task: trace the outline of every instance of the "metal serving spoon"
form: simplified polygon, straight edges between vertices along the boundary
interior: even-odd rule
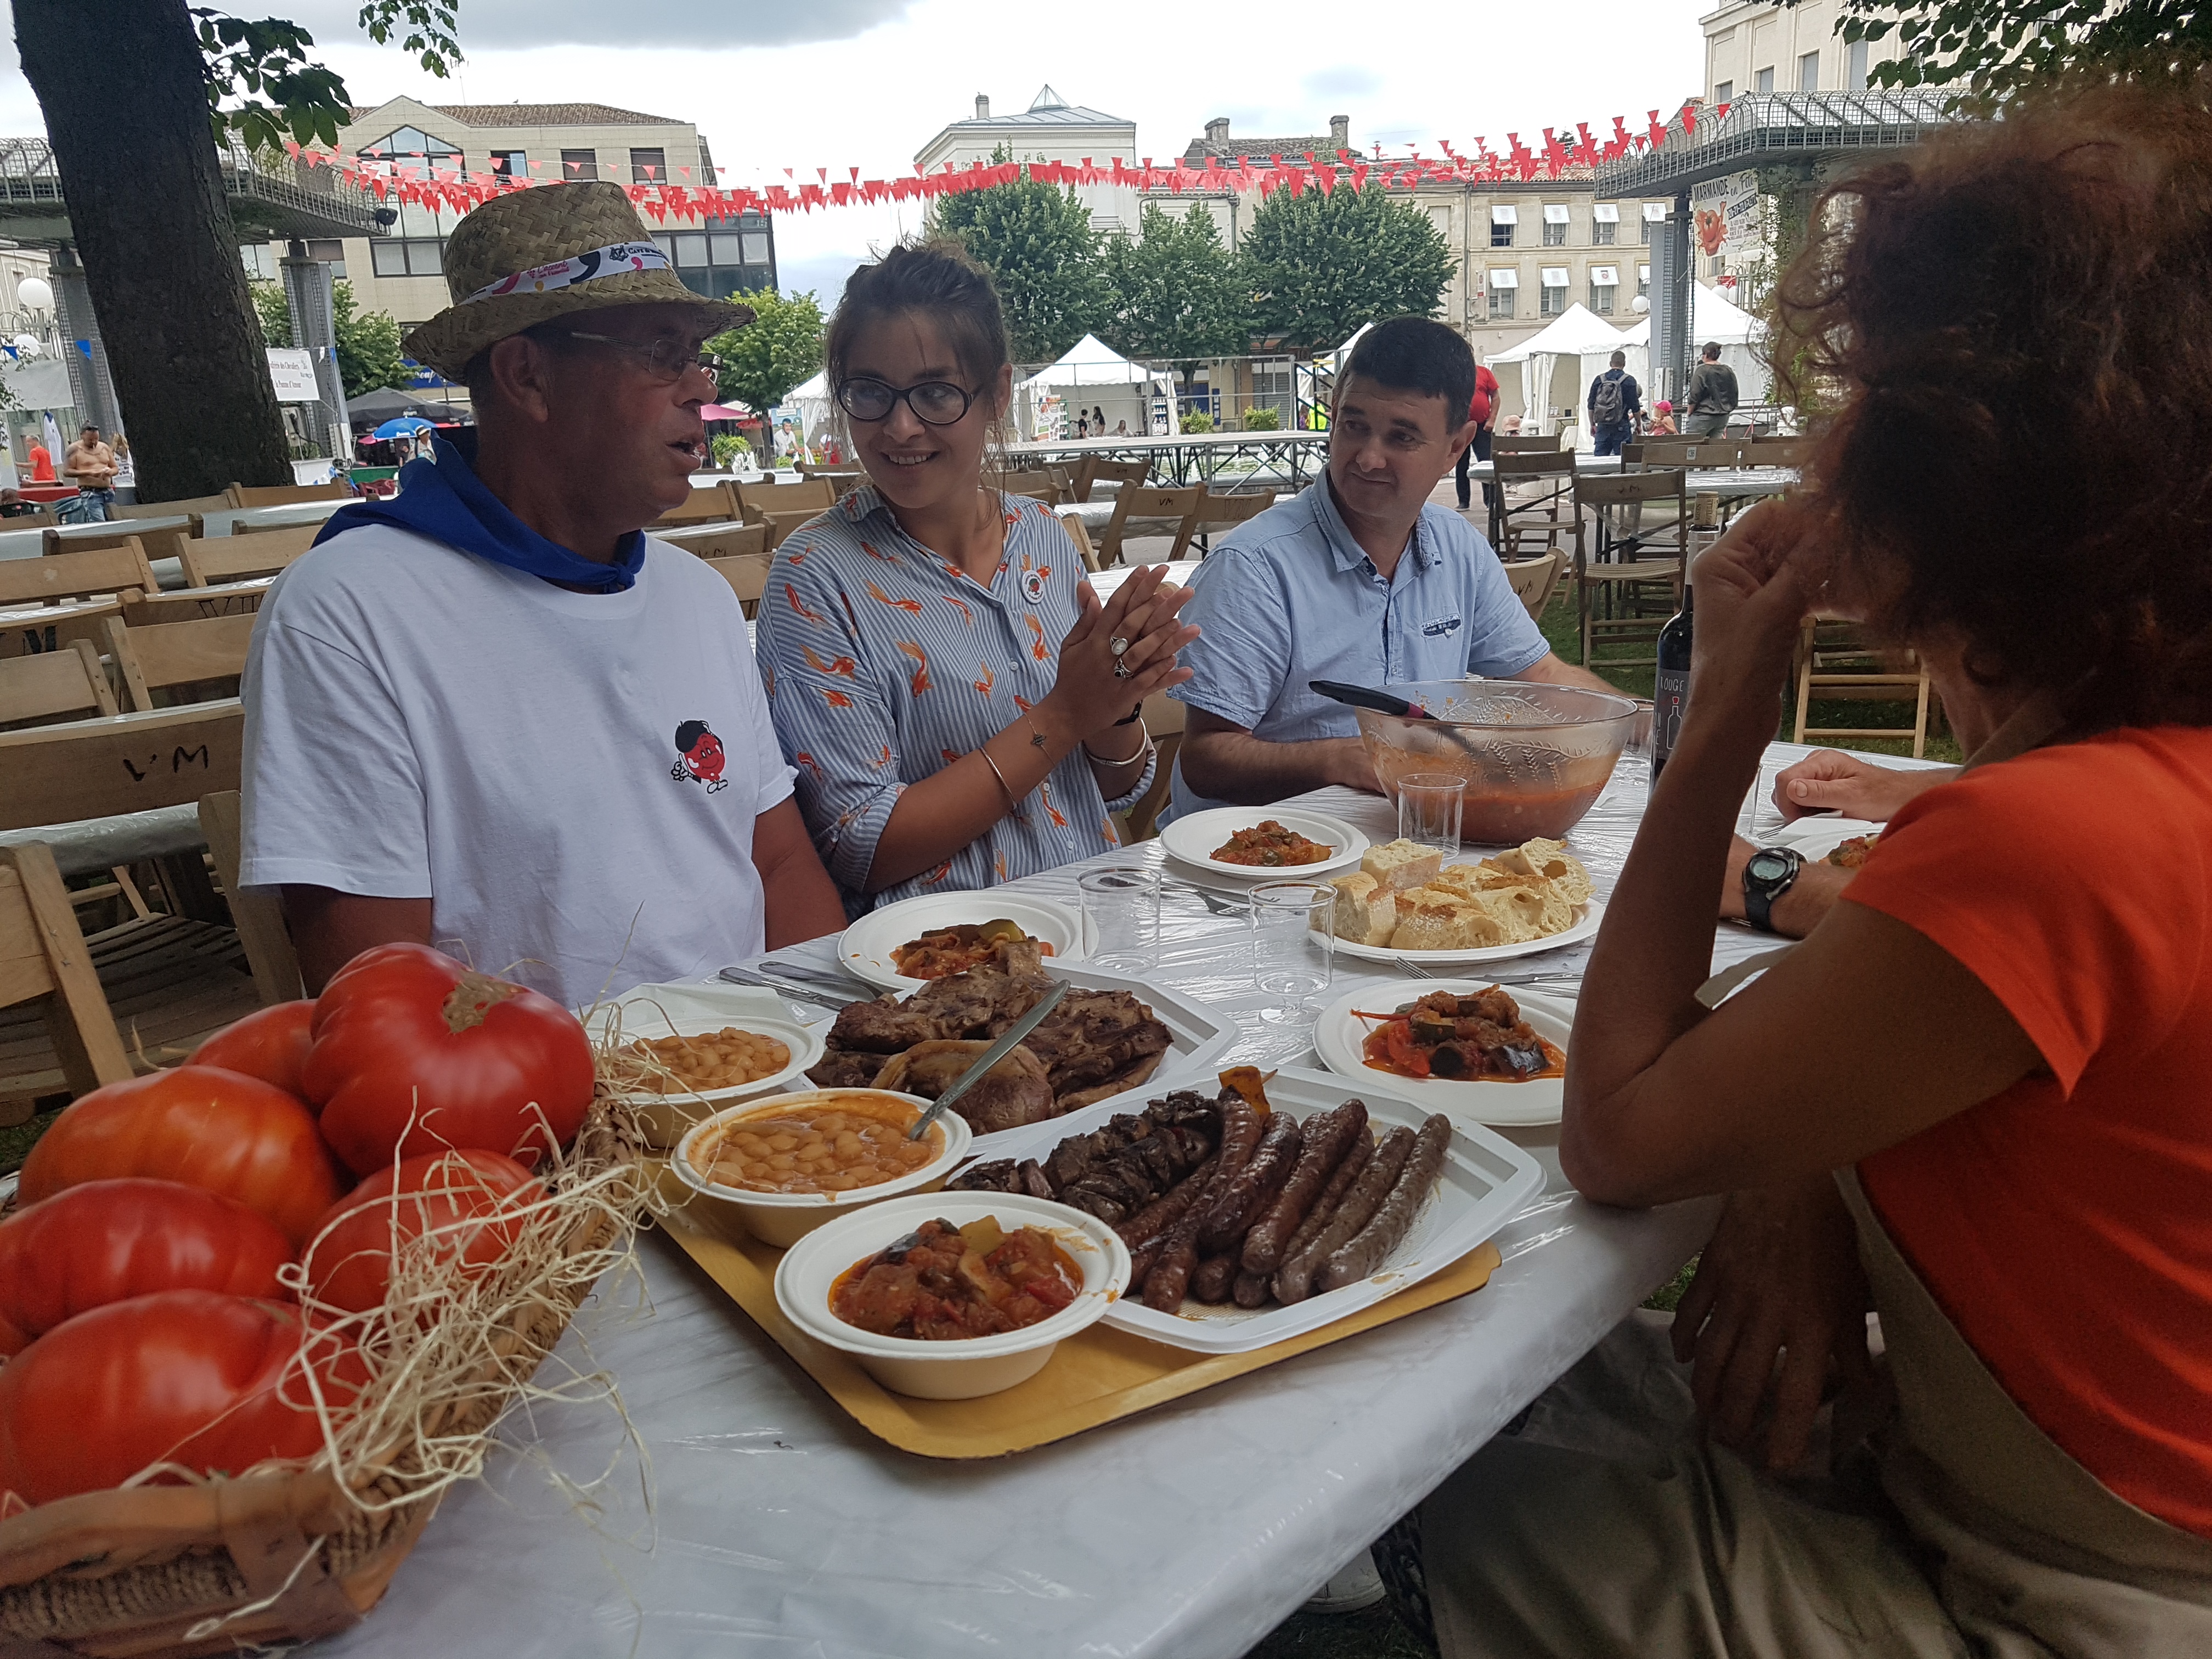
[[[910,1128],[906,1138],[909,1140],[919,1139],[954,1102],[1019,1044],[1063,999],[1071,984],[1064,980],[995,1041],[937,1099]]]

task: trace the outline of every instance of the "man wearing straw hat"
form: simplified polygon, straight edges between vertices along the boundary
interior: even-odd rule
[[[393,939],[432,942],[578,1006],[642,982],[699,978],[744,957],[843,927],[843,910],[799,818],[734,592],[705,562],[647,537],[641,529],[685,499],[706,446],[699,408],[716,392],[702,340],[753,314],[686,289],[617,185],[595,182],[541,186],[494,200],[462,219],[443,259],[453,304],[407,337],[410,355],[469,385],[478,424],[474,464],[441,441],[403,471],[396,498],[345,507],[273,588],[255,631],[245,677],[244,883],[279,888],[310,992],[360,950]]]

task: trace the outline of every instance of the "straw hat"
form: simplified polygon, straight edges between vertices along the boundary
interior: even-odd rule
[[[405,337],[404,351],[449,378],[458,378],[475,356],[498,341],[558,316],[641,303],[677,303],[698,308],[702,322],[716,331],[751,323],[755,313],[744,305],[704,298],[685,287],[651,237],[621,185],[599,180],[543,185],[494,198],[464,216],[447,242],[442,263],[453,304]]]

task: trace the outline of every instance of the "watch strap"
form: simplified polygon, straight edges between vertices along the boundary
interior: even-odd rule
[[[1751,925],[1760,931],[1772,933],[1771,906],[1792,888],[1802,868],[1802,857],[1792,849],[1781,848],[1760,848],[1745,867],[1743,883],[1746,918]],[[1779,856],[1788,860],[1788,868],[1773,880],[1761,880],[1754,874],[1753,866],[1760,858]]]

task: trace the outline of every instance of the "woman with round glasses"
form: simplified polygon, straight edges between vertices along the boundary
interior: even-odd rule
[[[954,248],[927,245],[896,248],[850,278],[825,342],[829,378],[869,481],[780,545],[760,611],[757,647],[778,731],[814,841],[854,910],[923,892],[981,888],[1095,854],[1119,844],[1109,814],[1139,799],[1153,775],[1153,747],[1138,715],[1145,696],[1190,678],[1175,655],[1197,632],[1176,619],[1186,596],[1157,568],[1136,572],[1102,605],[1065,527],[1042,503],[994,488],[984,470],[993,428],[1012,402],[1012,360],[999,300],[987,275]]]

